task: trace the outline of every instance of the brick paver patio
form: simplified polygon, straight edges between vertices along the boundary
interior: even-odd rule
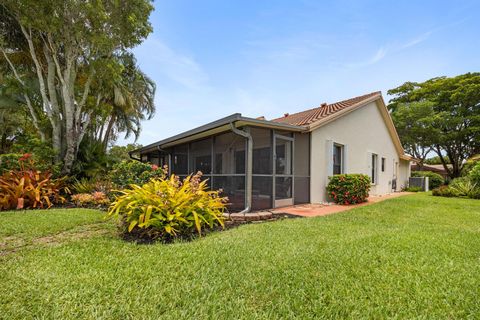
[[[369,196],[368,201],[360,204],[350,205],[324,204],[311,204],[297,205],[268,210],[275,214],[279,214],[283,213],[307,217],[323,216],[340,212],[346,211],[354,208],[371,204],[389,199],[411,194],[413,194],[409,192],[399,192],[380,196]]]

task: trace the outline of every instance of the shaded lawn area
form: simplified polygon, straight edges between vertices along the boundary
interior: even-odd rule
[[[107,232],[80,239],[72,237],[54,246],[39,244],[0,257],[0,316],[7,318],[59,318],[63,319],[90,318],[145,319],[214,318],[218,319],[333,318],[476,318],[480,313],[480,200],[437,198],[422,193],[393,199],[327,217],[283,220],[269,223],[245,225],[238,228],[212,234],[202,239],[188,243],[144,245],[126,243],[117,239],[111,222],[101,223]],[[63,231],[60,223],[54,228],[39,228],[38,219],[44,224],[72,213],[72,220],[62,225],[67,228],[90,219],[95,223],[99,213],[90,211],[53,210],[45,212],[32,212],[27,219],[17,218],[24,213],[0,213],[0,234],[3,238],[14,230],[28,234],[30,227],[34,235]],[[14,227],[15,218],[22,226]]]
[[[0,212],[0,250],[12,248],[24,245],[30,245],[34,241],[42,238],[61,233],[72,232],[83,229],[83,225],[91,228],[94,224],[104,222],[104,213],[97,210],[85,209],[51,209],[49,210],[26,210],[20,211]]]

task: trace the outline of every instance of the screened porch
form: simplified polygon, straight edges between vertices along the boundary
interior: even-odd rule
[[[251,210],[254,211],[309,202],[310,134],[251,126],[239,128],[251,137],[252,149],[248,147],[249,139],[231,130],[226,132],[219,133],[196,140],[173,145],[166,148],[158,147],[156,150],[141,154],[142,161],[160,165],[167,164],[170,172],[183,177],[201,171],[211,187],[216,190],[223,189],[223,195],[229,197],[229,210],[233,212],[244,210],[247,206],[248,175],[251,174]],[[251,149],[252,168],[248,171],[248,153]]]

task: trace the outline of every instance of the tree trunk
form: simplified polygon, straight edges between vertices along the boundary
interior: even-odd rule
[[[440,146],[436,145],[435,147],[435,151],[439,157],[445,170],[450,178],[454,178],[454,176],[452,170],[451,171],[447,164],[447,163],[444,158],[440,148]],[[452,161],[452,159],[449,160]]]
[[[116,116],[113,114],[110,119],[107,127],[103,141],[104,150],[106,150],[108,146],[108,142],[111,134],[112,129],[116,119]]]
[[[6,152],[7,136],[6,132],[3,132],[1,139],[0,146],[0,154],[2,154]]]

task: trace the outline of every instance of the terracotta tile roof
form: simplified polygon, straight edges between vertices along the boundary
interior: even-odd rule
[[[381,91],[371,93],[349,99],[329,104],[324,103],[319,107],[315,108],[292,114],[285,114],[284,117],[273,119],[270,121],[285,123],[293,125],[297,125],[302,126],[309,125],[319,120],[327,117],[337,112],[353,106],[358,104],[373,97],[377,96],[381,96]]]

